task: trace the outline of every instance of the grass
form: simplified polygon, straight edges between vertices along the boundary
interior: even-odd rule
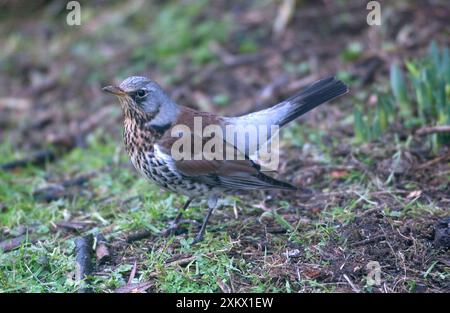
[[[411,60],[405,60],[406,75],[398,63],[393,63],[390,68],[390,89],[388,93],[377,92],[378,100],[374,107],[369,107],[364,110],[360,106],[356,106],[354,112],[354,129],[356,141],[365,142],[379,138],[394,122],[400,122],[408,128],[416,128],[425,126],[446,125],[450,124],[450,52],[448,47],[440,48],[434,40],[429,46],[427,54],[422,58]],[[448,134],[432,134],[428,140],[430,145],[436,153],[441,146],[450,144]]]
[[[112,226],[111,236],[134,230],[148,229],[156,233],[167,226],[167,222],[175,217],[176,211],[175,206],[182,204],[182,199],[166,193],[161,193],[158,188],[134,174],[133,170],[127,166],[128,162],[126,155],[116,148],[116,143],[110,138],[105,142],[105,135],[101,134],[102,140],[95,136],[89,137],[87,149],[75,149],[57,162],[50,164],[44,169],[30,167],[13,173],[1,172],[0,188],[1,202],[6,209],[0,216],[4,231],[14,235],[25,225],[34,229],[33,235],[39,237],[39,242],[34,245],[24,244],[17,250],[7,253],[0,252],[1,265],[0,292],[22,291],[33,292],[74,292],[78,287],[73,278],[74,248],[73,240],[65,240],[76,235],[53,230],[54,223],[65,219],[91,220],[95,226],[88,232],[95,233]],[[230,240],[227,235],[212,236],[208,233],[201,247],[192,247],[192,238],[180,241],[180,247],[176,252],[182,254],[193,253],[196,258],[185,268],[167,267],[164,263],[172,257],[175,251],[169,251],[174,238],[170,239],[156,250],[148,249],[140,250],[144,259],[140,265],[138,280],[143,279],[151,272],[157,271],[159,279],[156,287],[161,291],[208,291],[218,291],[217,280],[228,280],[230,271],[242,272],[242,265],[226,255],[230,248]],[[32,195],[34,191],[42,186],[47,174],[57,181],[62,177],[95,171],[95,176],[89,183],[89,187],[71,199],[62,199],[49,203],[40,203],[35,201]],[[121,264],[106,276],[95,277],[92,283],[98,292],[116,288],[124,284],[125,280],[122,274],[130,272],[132,264]],[[201,220],[204,212],[197,207],[191,207],[186,213],[186,217]],[[120,203],[139,195],[142,197],[128,203],[126,207],[120,207]],[[4,153],[0,164],[11,159],[12,153]],[[3,145],[1,151],[12,151],[8,145]]]
[[[251,202],[229,199],[222,210],[216,212],[206,234],[205,241],[198,245],[192,245],[192,238],[196,231],[195,227],[187,226],[187,234],[176,237],[161,238],[156,235],[176,214],[176,207],[182,204],[183,198],[162,192],[139,176],[129,167],[127,157],[112,138],[100,131],[88,138],[88,146],[83,149],[75,149],[61,159],[42,168],[29,167],[12,173],[2,172],[0,190],[2,206],[6,208],[0,215],[4,231],[17,235],[25,225],[34,231],[28,236],[37,236],[40,241],[31,245],[25,242],[19,249],[6,253],[0,253],[0,292],[74,292],[80,287],[74,280],[74,233],[55,228],[54,223],[63,220],[77,220],[91,223],[87,233],[106,233],[108,238],[114,242],[115,255],[113,261],[107,265],[97,266],[90,283],[94,291],[101,292],[111,291],[126,284],[135,260],[139,267],[132,283],[154,280],[151,290],[166,292],[220,292],[220,284],[255,292],[291,292],[297,290],[331,292],[340,286],[316,278],[317,273],[332,266],[332,260],[324,257],[331,244],[343,241],[342,229],[353,224],[358,215],[374,207],[374,202],[368,195],[356,194],[348,198],[347,202],[326,207],[313,219],[302,220],[303,211],[295,211],[293,220],[291,203],[277,200],[271,207],[278,208],[266,211],[253,207]],[[87,172],[96,173],[87,186],[70,199],[61,199],[48,203],[35,202],[33,192],[46,184],[48,180],[57,182],[68,176],[74,176]],[[434,205],[426,205],[412,198],[400,211],[385,208],[386,216],[392,218],[420,217],[424,214],[443,215],[442,209]],[[303,268],[300,281],[281,255],[293,247],[301,247],[302,259],[307,266]],[[337,178],[329,176],[323,178],[331,183],[336,179],[351,189],[361,185],[366,179],[361,171],[351,171]],[[143,228],[151,230],[155,235],[151,241],[144,241],[129,245],[120,240],[125,233]],[[194,205],[186,213],[187,218],[201,221],[204,213],[204,206]],[[7,143],[0,147],[3,152],[0,163],[8,161],[16,155]],[[284,230],[280,234],[267,232],[267,227]],[[233,206],[237,208],[240,218],[239,222],[234,219]],[[189,259],[181,267],[174,259]],[[262,244],[263,236],[269,236],[269,243]],[[441,273],[432,277],[439,279],[449,274]]]

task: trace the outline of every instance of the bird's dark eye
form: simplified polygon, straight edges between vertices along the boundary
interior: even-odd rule
[[[145,90],[141,89],[136,92],[136,96],[139,98],[144,98],[147,94],[147,92]]]

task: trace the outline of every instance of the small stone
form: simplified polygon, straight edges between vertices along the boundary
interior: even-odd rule
[[[434,227],[434,243],[436,247],[441,247],[449,249],[450,247],[450,217],[446,217],[436,223]]]
[[[288,258],[296,258],[300,256],[300,250],[298,249],[294,249],[292,250],[288,250],[284,253],[282,254]]]

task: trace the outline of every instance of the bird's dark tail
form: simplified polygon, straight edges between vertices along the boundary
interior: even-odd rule
[[[338,97],[348,92],[348,88],[342,81],[338,80],[334,77],[330,77],[320,80],[311,85],[306,89],[302,91],[281,103],[272,108],[276,110],[278,106],[281,117],[279,115],[279,125],[282,126],[313,109],[321,104]]]
[[[261,172],[259,172],[258,176],[257,174],[258,179],[266,183],[268,187],[265,188],[271,189],[275,189],[294,190],[298,190],[298,188],[294,186],[289,183],[279,180],[276,179]]]
[[[325,102],[332,100],[348,92],[348,87],[342,82],[334,77],[328,77],[314,83],[302,91],[282,102],[276,105],[266,109],[237,117],[224,118],[227,124],[239,126],[244,126],[253,125],[257,127],[257,140],[249,142],[243,140],[237,145],[241,147],[246,147],[245,154],[250,155],[259,149],[261,145],[271,139],[276,132],[272,130],[272,126],[276,126],[281,127]],[[263,132],[260,131],[260,126],[265,126],[267,131]],[[234,138],[230,138],[230,141],[226,140],[235,146]]]

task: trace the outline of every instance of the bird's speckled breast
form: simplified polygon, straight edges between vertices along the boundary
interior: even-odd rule
[[[131,159],[133,165],[141,174],[156,184],[170,191],[186,195],[191,197],[196,196],[205,196],[213,189],[203,184],[200,184],[190,178],[185,176],[178,172],[173,170],[162,158],[158,158],[155,154],[154,145],[157,139],[152,132],[138,127],[135,121],[126,118],[124,121],[124,140],[125,148]]]

